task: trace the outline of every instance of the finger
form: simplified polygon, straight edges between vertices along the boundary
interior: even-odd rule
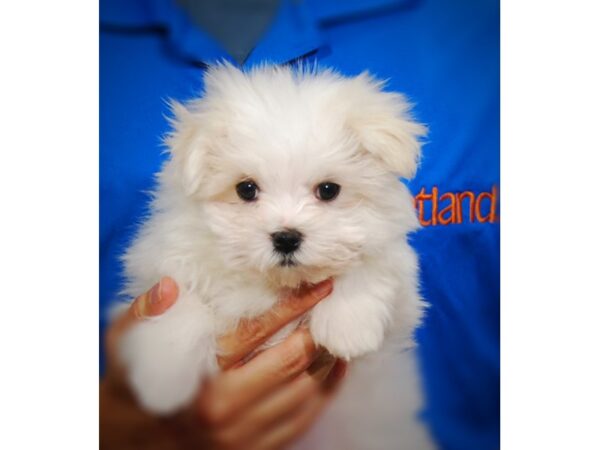
[[[317,396],[319,397],[309,399],[296,413],[264,433],[249,447],[253,450],[269,450],[280,449],[297,440],[300,436],[304,435],[315,421],[329,400],[328,396]]]
[[[234,445],[238,443],[246,443],[250,441],[268,427],[283,418],[288,416],[295,411],[310,398],[318,394],[324,387],[325,381],[336,364],[336,359],[328,353],[324,353],[314,361],[312,365],[295,379],[253,406],[248,411],[237,417],[232,425],[224,428],[219,434],[219,441]]]
[[[150,290],[136,298],[125,312],[115,320],[106,332],[106,346],[109,359],[114,359],[115,350],[119,340],[124,331],[134,323],[148,317],[157,316],[163,313],[174,304],[178,296],[178,289],[177,285],[173,279],[169,277],[163,277],[160,282],[153,286]]]
[[[265,425],[271,423],[276,419],[285,416],[296,409],[309,398],[315,395],[328,386],[325,382],[336,364],[336,359],[328,353],[322,353],[311,365],[307,370],[303,372],[289,383],[283,385],[276,391],[259,403],[247,413],[254,423]]]
[[[208,415],[209,421],[224,422],[253,402],[278,388],[280,384],[293,378],[308,368],[320,353],[307,329],[302,328],[294,332],[280,344],[261,353],[244,366],[225,372],[213,380],[205,395],[201,396],[199,408],[202,414]]]
[[[238,327],[233,332],[219,338],[218,342],[219,350],[218,363],[223,370],[229,368],[249,354],[285,325],[293,320],[298,318],[331,293],[334,284],[330,278],[312,286],[303,286],[278,303],[273,309],[259,317],[253,319],[241,321]]]
[[[341,359],[337,359],[335,365],[327,379],[324,385],[324,389],[330,393],[336,392],[339,388],[342,382],[346,376],[348,365],[348,361]]]
[[[150,317],[158,316],[162,314],[175,303],[178,296],[178,287],[175,281],[169,277],[164,277],[148,291],[135,299],[125,313],[116,320],[113,327],[118,330],[123,330],[128,328],[134,323]]]
[[[336,364],[336,359],[328,353],[324,353],[315,360],[307,370],[302,373],[288,384],[283,385],[279,390],[273,393],[261,402],[248,413],[255,423],[266,425],[273,421],[273,419],[284,416],[294,410],[312,396],[316,394],[324,387],[324,383],[330,373]]]
[[[320,412],[327,403],[328,397],[321,396],[316,398],[312,398],[292,417],[262,435],[251,447],[252,449],[263,450],[279,449],[296,440],[305,433],[317,418]]]
[[[341,383],[345,375],[346,367],[346,362],[338,360],[333,369],[330,373],[325,383],[327,388],[320,391],[318,395],[309,399],[298,411],[287,419],[261,435],[257,441],[251,447],[258,450],[277,449],[283,448],[287,445],[295,441],[307,431],[316,420],[323,409],[334,396],[335,392]]]

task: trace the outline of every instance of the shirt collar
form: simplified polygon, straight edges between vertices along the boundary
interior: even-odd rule
[[[244,67],[266,62],[277,64],[285,63],[302,57],[315,51],[325,44],[323,36],[319,29],[320,25],[329,21],[347,20],[360,17],[364,13],[383,11],[389,8],[411,3],[416,0],[346,0],[342,2],[338,0],[282,0],[272,23],[244,63]],[[102,29],[153,29],[160,28],[166,32],[166,36],[173,49],[183,58],[192,62],[208,64],[224,60],[236,63],[217,41],[193,24],[191,20],[173,0],[101,0],[100,5],[100,18]]]

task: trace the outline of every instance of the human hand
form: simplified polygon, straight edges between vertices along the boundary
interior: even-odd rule
[[[198,447],[210,449],[230,448],[259,449],[271,449],[280,448],[303,434],[331,398],[345,371],[346,364],[317,349],[307,329],[298,329],[280,344],[259,354],[243,365],[243,360],[283,326],[302,315],[331,292],[332,282],[326,281],[311,288],[305,287],[283,300],[271,311],[255,319],[242,321],[236,330],[219,339],[220,354],[218,361],[223,371],[204,385],[197,400],[189,410],[168,419],[159,419],[140,410],[124,382],[124,375],[115,356],[119,337],[130,326],[145,317],[163,314],[177,299],[177,287],[171,278],[162,278],[160,285],[137,299],[123,316],[111,326],[107,333],[108,371],[101,385],[101,445],[106,448],[185,448]]]

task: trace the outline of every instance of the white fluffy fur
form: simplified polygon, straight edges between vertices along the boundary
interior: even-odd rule
[[[143,406],[157,413],[170,413],[187,404],[197,391],[201,379],[216,371],[216,337],[235,326],[239,319],[256,316],[273,307],[283,289],[334,277],[334,292],[315,307],[308,318],[313,339],[336,356],[352,360],[347,383],[335,405],[303,443],[308,448],[404,448],[415,450],[429,447],[427,436],[413,417],[421,403],[411,350],[413,332],[421,318],[424,304],[418,294],[418,262],[405,237],[418,226],[409,191],[397,178],[413,176],[417,166],[424,127],[411,120],[408,105],[402,95],[382,91],[382,84],[366,74],[347,79],[329,71],[297,71],[284,67],[261,67],[246,74],[230,65],[220,65],[206,72],[204,96],[187,104],[174,104],[173,131],[167,140],[171,157],[161,171],[151,213],[124,259],[128,282],[125,293],[131,298],[150,288],[163,275],[173,276],[181,288],[178,302],[162,316],[135,326],[123,340],[122,353],[134,390]],[[297,228],[305,238],[296,256],[298,266],[281,267],[269,235],[284,228]],[[236,196],[235,185],[249,176],[261,187],[257,202],[245,203]],[[339,197],[331,202],[320,202],[314,195],[315,185],[326,180],[342,185]],[[316,447],[312,438],[328,444]],[[334,434],[326,422],[337,424]]]

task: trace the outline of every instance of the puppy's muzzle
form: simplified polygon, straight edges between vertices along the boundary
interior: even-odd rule
[[[287,230],[273,233],[271,236],[274,248],[279,254],[287,255],[291,254],[297,250],[300,246],[302,241],[303,236],[299,231],[291,229],[292,230]]]

